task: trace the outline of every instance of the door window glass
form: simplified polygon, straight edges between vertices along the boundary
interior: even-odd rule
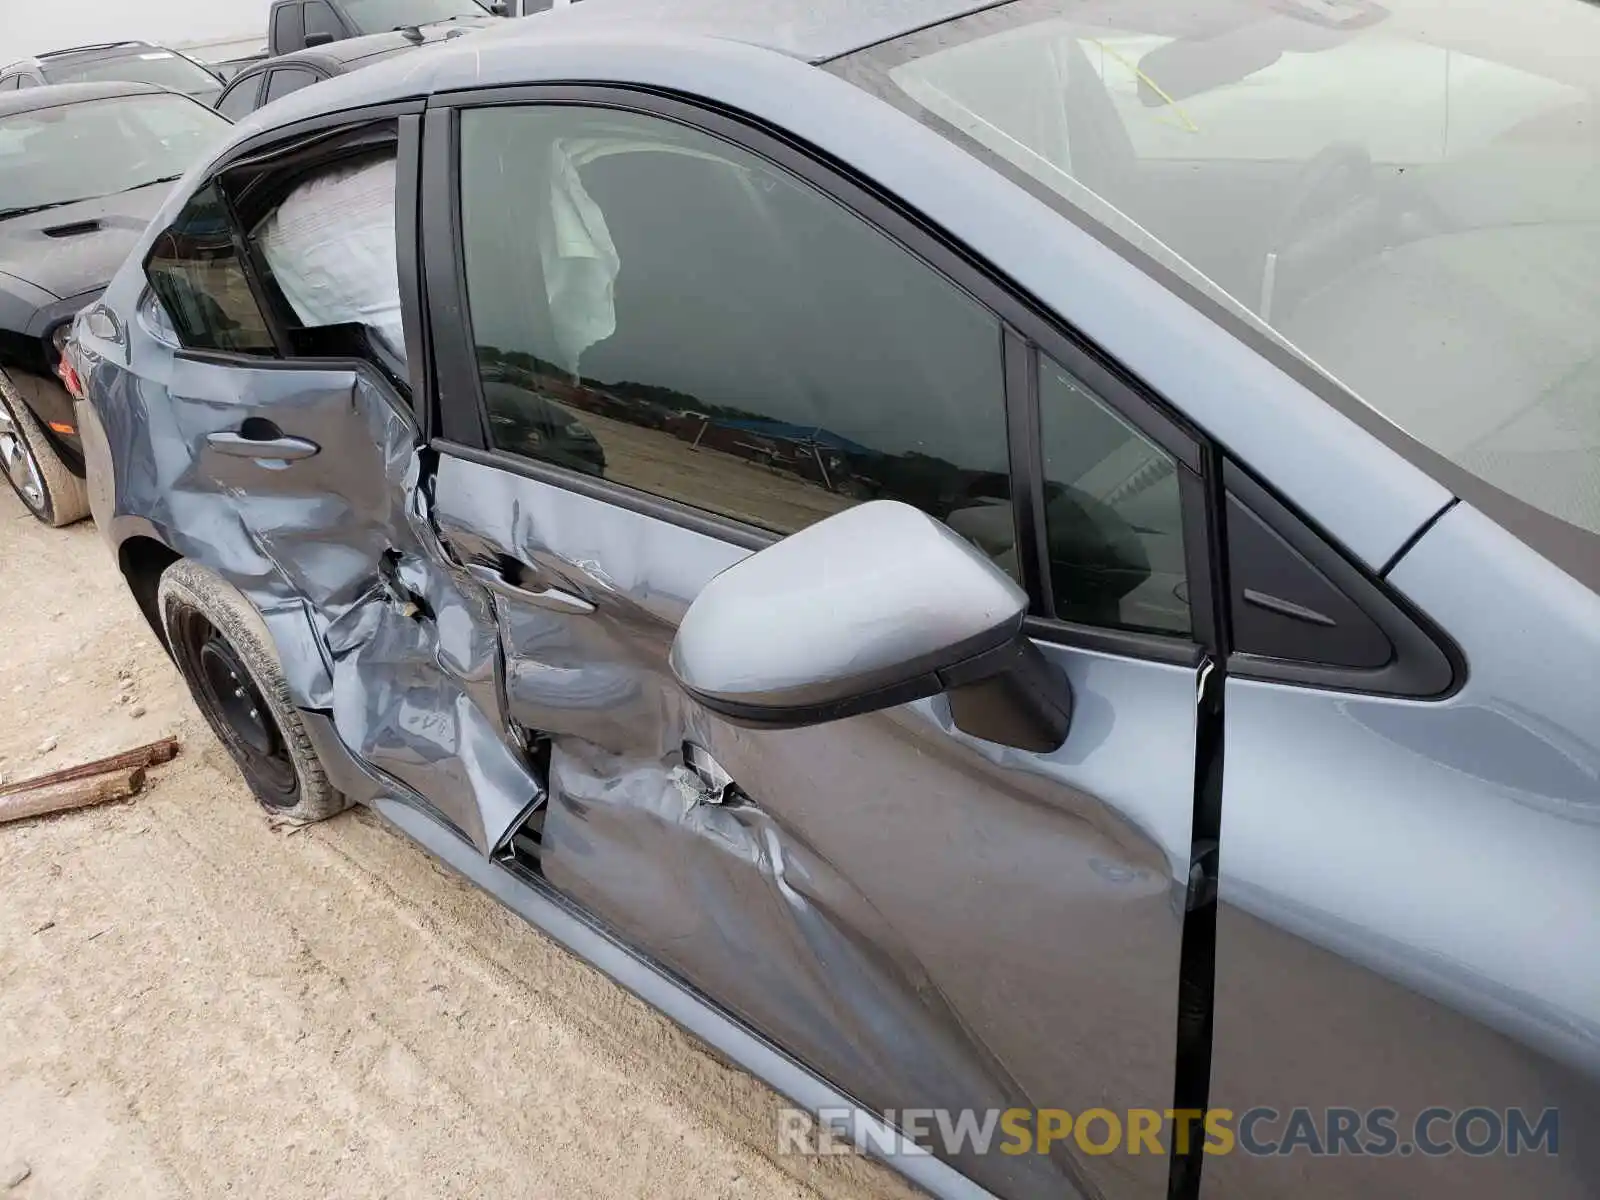
[[[275,53],[285,53],[302,48],[304,41],[304,29],[303,8],[302,4],[286,4],[274,11],[272,44]]]
[[[1048,568],[1057,616],[1062,620],[1179,635],[1190,634],[1178,466],[1172,457],[1123,420],[1051,358],[1041,355],[1039,380]]]
[[[317,76],[309,70],[300,68],[275,70],[269,75],[265,98],[267,103],[317,82]]]
[[[275,349],[265,321],[252,294],[238,258],[227,212],[214,186],[207,186],[191,200],[173,224],[157,237],[146,265],[147,277],[185,348],[272,356]]]
[[[495,447],[594,475],[783,534],[870,498],[904,500],[949,523],[1015,574],[999,328],[997,318],[920,260],[830,199],[772,164],[706,134],[655,117],[540,105],[472,111],[462,117],[461,200],[471,317]]]
[[[306,5],[304,17],[306,38],[321,34],[329,35],[337,41],[344,36],[344,32],[330,5],[322,0],[314,0]]]
[[[217,105],[217,111],[231,120],[238,121],[254,110],[262,79],[260,74],[246,78],[228,90]]]

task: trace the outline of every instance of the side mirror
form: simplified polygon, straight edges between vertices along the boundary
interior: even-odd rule
[[[489,12],[494,15],[504,17],[509,15],[509,5],[507,0],[487,0],[487,7]]]
[[[839,513],[739,562],[706,585],[681,622],[669,659],[683,690],[708,709],[737,723],[774,729],[808,726],[885,709],[946,692],[956,726],[974,736],[1032,751],[1051,752],[1065,741],[1073,705],[1069,682],[1023,634],[1027,594],[974,547],[922,511],[898,502],[876,500]]]
[[[306,35],[304,42],[305,48],[311,48],[331,44],[337,40],[333,33],[325,31]]]

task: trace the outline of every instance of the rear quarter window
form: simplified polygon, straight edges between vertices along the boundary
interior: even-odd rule
[[[146,262],[146,277],[173,325],[180,342],[187,349],[269,356],[276,350],[266,322],[256,302],[239,259],[228,212],[214,186],[206,186],[187,204],[175,222],[159,235]]]

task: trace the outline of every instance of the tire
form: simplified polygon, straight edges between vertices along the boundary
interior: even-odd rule
[[[90,508],[85,481],[74,475],[60,459],[24,398],[47,388],[62,389],[48,380],[20,373],[11,375],[0,369],[0,472],[35,519],[53,527],[64,527],[89,516]]]
[[[162,573],[158,591],[158,608],[168,646],[199,710],[232,757],[258,801],[276,818],[302,824],[328,819],[350,806],[347,798],[330,784],[291,699],[266,625],[242,594],[211,570],[191,560],[179,560]]]

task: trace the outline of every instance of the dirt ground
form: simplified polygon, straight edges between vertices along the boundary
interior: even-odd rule
[[[33,523],[7,489],[0,493],[0,773],[15,780],[176,732],[184,750],[133,802],[0,827],[0,1195],[21,1200],[55,1197],[530,1197],[859,1198],[912,1195],[886,1171],[856,1158],[774,1159],[779,1099],[762,1085],[722,1065],[664,1019],[443,869],[364,810],[303,831],[273,829],[211,737],[128,595],[91,523],[56,532]]]

